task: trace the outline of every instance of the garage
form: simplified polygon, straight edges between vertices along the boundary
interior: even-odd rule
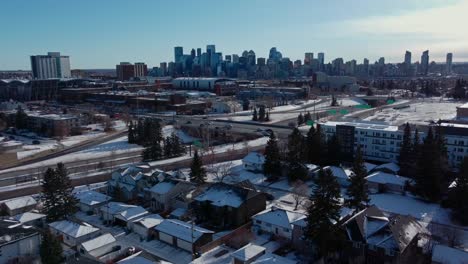
[[[177,239],[177,246],[182,249],[186,250],[190,252],[192,252],[192,244],[189,242],[179,239]]]
[[[160,240],[167,243],[172,245],[173,243],[173,237],[164,233],[160,232],[159,233],[159,240]]]

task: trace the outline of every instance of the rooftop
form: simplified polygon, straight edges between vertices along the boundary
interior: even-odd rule
[[[107,233],[102,235],[82,243],[82,247],[87,251],[89,252],[93,250],[97,249],[103,246],[116,242],[116,239],[109,233]]]
[[[94,232],[99,231],[99,228],[94,227],[89,225],[81,225],[77,223],[65,220],[61,220],[63,221],[57,221],[49,224],[49,226],[63,233],[72,237],[77,238]]]
[[[411,183],[412,179],[403,177],[398,175],[386,173],[381,171],[378,171],[373,173],[366,177],[367,181],[372,182],[374,182],[384,184],[392,184],[404,186],[407,181]]]
[[[15,216],[14,217],[15,220],[21,223],[25,223],[39,219],[44,218],[47,216],[43,214],[28,212],[26,212]]]
[[[211,234],[215,232],[193,225],[189,223],[173,219],[167,219],[157,226],[155,228],[156,230],[167,234],[180,239],[188,242],[194,241],[198,240],[202,235],[209,233]]]
[[[266,248],[264,247],[249,243],[231,254],[233,257],[241,261],[246,262],[262,254],[266,251]]]
[[[33,197],[29,196],[26,196],[22,197],[9,200],[4,201],[5,206],[6,206],[11,210],[22,208],[33,205],[36,205],[37,203],[35,199]]]
[[[136,223],[140,224],[146,228],[152,228],[158,225],[164,221],[164,217],[163,219],[159,214],[150,214],[152,215],[147,215],[140,219],[132,221],[135,223]]]
[[[393,131],[398,131],[398,126],[395,126],[391,125],[381,122],[364,122],[366,121],[358,122],[350,122],[342,121],[344,122],[334,121],[328,121],[324,123],[322,123],[322,125],[327,126],[331,126],[336,127],[337,125],[344,126],[350,126],[361,129],[370,130]]]
[[[112,198],[104,194],[95,191],[89,190],[91,191],[87,191],[76,193],[75,196],[79,201],[81,203],[89,205],[94,205],[102,203],[110,200]]]
[[[0,246],[4,245],[9,243],[37,233],[37,230],[29,227],[27,228],[21,225],[14,225],[13,227],[11,222],[4,221],[0,221]]]
[[[304,214],[273,207],[271,208],[259,213],[252,217],[256,220],[259,220],[263,222],[268,223],[285,228],[291,229],[293,221],[294,222],[307,217]]]

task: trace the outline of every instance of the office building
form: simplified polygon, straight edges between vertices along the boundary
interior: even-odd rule
[[[420,72],[422,75],[426,75],[428,74],[429,64],[429,51],[427,50],[422,53],[420,67]]]
[[[141,62],[138,62],[134,64],[134,76],[132,77],[140,77],[147,76],[147,65],[145,63]]]
[[[405,53],[404,62],[405,65],[410,66],[411,64],[411,57],[412,55],[410,51],[406,51]]]
[[[310,65],[312,62],[314,58],[314,54],[310,52],[306,52],[308,53],[305,53],[304,61],[304,65]]]
[[[165,62],[161,62],[160,64],[160,68],[161,74],[162,76],[166,76],[168,72],[167,65],[167,63]]]
[[[48,52],[48,55],[38,55],[30,57],[31,61],[31,67],[34,80],[35,79],[63,78],[70,78],[71,76],[70,63],[69,56],[61,56],[59,52]]]
[[[320,70],[323,70],[325,55],[323,52],[319,52],[321,53],[318,53],[318,58],[319,66]]]
[[[446,73],[449,74],[452,72],[452,66],[453,54],[451,53],[447,53],[446,60]]]
[[[174,61],[175,63],[179,63],[180,62],[183,55],[183,47],[182,47],[179,46],[174,48]]]
[[[118,65],[116,65],[116,67],[117,79],[120,81],[127,81],[134,77],[135,72],[135,68],[134,65],[128,62],[122,62]]]

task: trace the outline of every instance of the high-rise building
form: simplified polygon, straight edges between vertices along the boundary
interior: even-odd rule
[[[378,61],[378,63],[380,66],[384,66],[385,64],[385,58],[384,57],[380,57]]]
[[[364,58],[363,63],[363,72],[364,76],[367,76],[369,73],[369,60],[366,58]]]
[[[33,78],[37,79],[60,78],[71,78],[71,73],[69,56],[61,56],[59,52],[48,52],[48,55],[38,55],[30,57],[31,61],[31,67],[33,75]]]
[[[202,53],[202,49],[201,48],[197,48],[197,57],[201,57]]]
[[[134,65],[128,62],[121,62],[120,64],[116,65],[116,69],[117,77],[119,81],[127,81],[134,77],[135,72],[135,68]]]
[[[192,49],[190,54],[192,58],[193,60],[196,56],[196,53],[195,49],[192,48]]]
[[[162,76],[166,76],[168,72],[167,67],[167,63],[165,62],[161,62],[160,64],[160,68],[161,74]]]
[[[314,58],[314,54],[310,52],[306,52],[308,53],[305,53],[304,61],[304,65],[310,65],[312,62]]]
[[[446,58],[446,73],[449,74],[452,72],[452,66],[453,54],[451,53],[447,53]]]
[[[318,53],[318,57],[319,67],[320,70],[323,70],[324,66],[324,64],[325,54],[323,52],[319,52],[321,53]]]
[[[182,47],[179,46],[174,48],[174,61],[175,63],[179,63],[180,62],[183,55],[183,47]]]
[[[405,53],[404,62],[405,65],[410,66],[411,64],[411,57],[412,55],[410,51],[406,51]]]
[[[232,62],[235,63],[239,63],[239,56],[237,54],[233,54],[232,57]]]
[[[232,61],[232,56],[230,55],[225,55],[225,61],[230,62]]]
[[[421,57],[420,72],[421,74],[426,75],[428,74],[429,64],[429,51],[427,50],[423,52]]]
[[[265,66],[266,64],[266,59],[261,57],[257,58],[257,65],[260,66]]]
[[[134,76],[132,77],[140,77],[147,76],[147,65],[145,63],[141,62],[138,62],[134,64]]]

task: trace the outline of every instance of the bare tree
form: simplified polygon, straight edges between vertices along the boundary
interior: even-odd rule
[[[102,125],[105,132],[109,132],[113,131],[114,127],[113,129],[113,123],[110,118],[105,118],[103,121]]]
[[[295,202],[295,206],[294,210],[297,210],[299,206],[304,205],[304,204],[308,199],[308,187],[303,181],[299,180],[295,181],[292,185],[293,187],[292,192],[292,196]]]
[[[212,174],[218,183],[219,182],[223,182],[228,178],[232,178],[237,176],[239,175],[232,170],[234,164],[232,160],[227,162],[220,163],[214,164],[210,164],[208,170],[208,172]]]

